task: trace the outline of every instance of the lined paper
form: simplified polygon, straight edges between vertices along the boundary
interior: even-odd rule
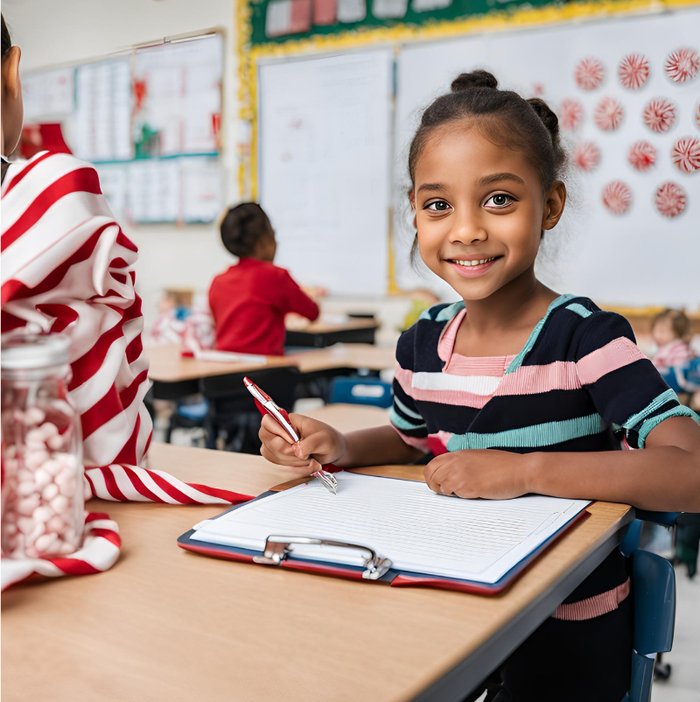
[[[268,535],[316,537],[365,545],[392,561],[395,569],[458,578],[492,584],[583,510],[589,502],[540,496],[526,496],[511,500],[470,500],[434,494],[424,483],[339,472],[338,494],[332,497],[318,481],[313,481],[236,508],[217,518],[203,521],[196,525],[191,539],[262,551]],[[294,546],[294,555],[300,557],[360,566],[362,559],[358,553],[334,547]]]

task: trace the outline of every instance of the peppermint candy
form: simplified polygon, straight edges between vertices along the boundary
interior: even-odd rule
[[[620,215],[624,214],[629,210],[632,199],[632,194],[630,188],[622,181],[616,180],[607,184],[602,191],[602,200],[605,207],[614,215]]]
[[[685,173],[692,173],[696,171],[700,168],[700,140],[694,137],[684,137],[677,140],[672,148],[671,157],[673,162],[679,169]]]
[[[630,148],[628,154],[628,161],[637,171],[644,172],[650,169],[656,163],[656,149],[650,142],[642,140],[634,143]]]
[[[682,84],[694,78],[700,68],[700,54],[693,48],[684,47],[671,52],[666,58],[664,66],[665,71],[670,80],[675,83]]]
[[[687,197],[683,188],[675,182],[667,181],[657,188],[655,195],[655,203],[657,211],[662,215],[669,218],[674,218],[681,214],[686,208]]]
[[[600,162],[601,155],[600,150],[594,142],[583,142],[575,148],[573,155],[573,161],[579,169],[585,172],[589,172],[595,169]]]
[[[560,123],[563,130],[570,131],[575,131],[580,125],[583,119],[584,112],[582,104],[576,100],[567,98],[563,100],[560,106]]]
[[[624,116],[624,109],[619,101],[610,97],[603,97],[597,105],[594,112],[594,122],[602,131],[613,131],[617,129],[621,123]]]
[[[636,53],[627,55],[623,58],[618,67],[618,76],[623,87],[633,90],[641,88],[648,80],[650,72],[649,61],[644,55]]]
[[[677,109],[674,103],[665,98],[655,98],[648,102],[643,111],[643,120],[646,126],[652,131],[656,133],[664,133],[670,130],[675,123],[677,115]]]
[[[605,69],[603,64],[598,58],[588,57],[579,61],[574,70],[574,78],[576,83],[582,90],[589,91],[597,89],[602,84],[605,74]]]

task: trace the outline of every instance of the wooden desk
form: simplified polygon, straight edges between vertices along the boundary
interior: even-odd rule
[[[93,502],[90,508],[107,512],[118,521],[124,542],[122,559],[107,573],[20,586],[2,594],[2,702],[23,702],[32,699],[60,702],[204,701],[221,702],[404,700],[456,700],[507,656],[603,558],[617,541],[619,529],[631,516],[628,506],[604,503],[593,504],[590,517],[569,531],[501,596],[489,597],[419,588],[397,588],[224,561],[183,552],[176,545],[176,538],[199,520],[218,513],[221,508]],[[151,463],[185,479],[256,493],[284,479],[284,471],[256,457],[155,444]],[[397,474],[417,474],[421,469],[397,467]]]
[[[365,343],[374,344],[375,334],[380,324],[374,319],[360,318],[351,318],[343,322],[329,322],[321,319],[314,322],[308,322],[302,319],[288,320],[285,341],[285,345],[291,346],[326,347],[338,343]]]
[[[354,404],[331,404],[302,413],[326,423],[343,432],[349,432],[389,424],[389,410],[380,408],[375,406]]]
[[[395,365],[394,349],[366,344],[339,345],[322,349],[314,349],[282,356],[267,356],[265,363],[233,363],[214,361],[203,361],[192,358],[181,358],[180,346],[174,344],[146,348],[146,355],[149,360],[149,377],[154,385],[154,396],[159,399],[174,399],[199,392],[199,380],[210,377],[243,374],[270,367],[295,366],[304,374],[337,374],[340,370],[350,371],[360,369],[375,371],[391,368]]]

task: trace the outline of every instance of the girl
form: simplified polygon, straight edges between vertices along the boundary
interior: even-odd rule
[[[542,237],[557,224],[565,207],[566,189],[560,178],[565,159],[559,141],[557,118],[544,102],[497,89],[496,79],[485,71],[461,75],[452,83],[452,92],[437,99],[423,115],[409,153],[410,203],[415,215],[418,251],[429,268],[452,286],[463,300],[430,308],[398,341],[391,425],[343,435],[327,425],[304,416],[290,415],[303,440],[291,446],[274,421],[264,418],[260,432],[264,456],[302,476],[329,462],[343,467],[410,462],[432,453],[424,471],[428,486],[437,493],[468,498],[506,499],[529,493],[624,502],[648,509],[697,511],[700,501],[700,432],[694,412],[682,406],[636,346],[628,323],[618,315],[602,311],[588,298],[557,294],[535,278],[534,263]],[[616,549],[505,664],[489,689],[489,700],[619,702],[630,683],[631,615],[626,562]],[[646,450],[619,451],[620,447]]]
[[[285,317],[287,313],[296,313],[312,321],[319,317],[319,307],[297,284],[285,269],[273,265],[276,248],[275,234],[269,219],[258,203],[241,203],[227,211],[220,226],[222,242],[228,251],[239,258],[239,262],[212,280],[209,292],[209,301],[216,328],[216,349],[237,352],[270,355],[284,355]]]

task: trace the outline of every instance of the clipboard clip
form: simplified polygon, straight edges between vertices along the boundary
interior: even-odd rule
[[[391,560],[378,555],[372,548],[362,545],[326,539],[307,537],[295,537],[272,535],[267,537],[263,555],[253,557],[254,563],[270,565],[280,565],[289,555],[293,550],[293,545],[320,545],[352,549],[360,551],[365,555],[362,565],[365,569],[362,574],[363,579],[376,580],[382,577],[392,566]]]

